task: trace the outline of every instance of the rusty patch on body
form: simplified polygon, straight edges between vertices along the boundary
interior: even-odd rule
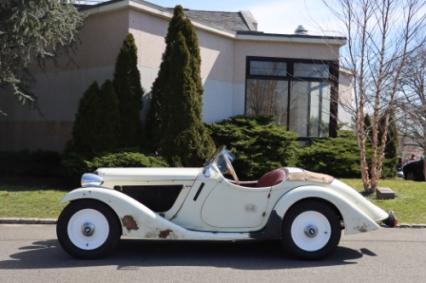
[[[368,231],[367,225],[366,224],[362,224],[364,225],[358,226],[356,228],[359,232],[363,233]]]
[[[122,223],[123,227],[124,227],[129,231],[134,230],[138,230],[139,228],[136,222],[132,216],[130,215],[125,215],[122,219]]]
[[[162,238],[167,238],[173,231],[169,229],[165,229],[167,230],[163,230],[159,232],[159,237]]]

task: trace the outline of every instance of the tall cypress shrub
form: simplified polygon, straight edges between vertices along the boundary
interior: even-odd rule
[[[100,90],[97,82],[93,82],[85,92],[80,100],[73,127],[72,134],[72,139],[67,146],[66,151],[69,152],[75,152],[87,156],[91,156],[96,152],[97,140],[97,134],[94,130],[97,126],[100,108],[96,107],[99,103],[99,94]]]
[[[190,21],[185,15],[182,6],[175,6],[173,17],[170,22],[166,39],[166,49],[162,59],[159,74],[152,87],[152,98],[150,111],[148,117],[148,133],[153,149],[158,151],[168,162],[176,166],[199,166],[214,152],[214,144],[208,133],[207,129],[202,122],[202,95],[203,91],[201,82],[200,71],[201,60],[197,35]]]
[[[140,80],[140,75],[137,66],[137,47],[134,38],[132,34],[128,34],[123,43],[116,61],[113,84],[119,100],[120,123],[119,132],[119,147],[130,147],[139,146],[141,142],[142,128],[140,117],[140,112],[142,108],[142,97],[144,93]]]
[[[69,144],[66,150],[68,153],[72,152],[85,157],[92,157],[99,153],[110,151],[116,149],[118,142],[119,116],[118,101],[112,82],[108,80],[99,88],[97,82],[92,83],[84,94],[80,101],[73,128],[72,135],[72,140]]]
[[[120,143],[119,141],[120,119],[119,105],[119,101],[114,89],[113,83],[109,80],[108,80],[103,83],[100,91],[99,104],[96,106],[100,109],[98,119],[98,123],[96,128],[94,129],[97,134],[97,139],[96,152],[98,153],[112,151],[116,149]]]

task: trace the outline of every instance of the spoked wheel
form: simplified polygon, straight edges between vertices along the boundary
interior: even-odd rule
[[[339,216],[334,209],[325,203],[318,201],[307,201],[297,204],[288,211],[283,221],[282,232],[282,244],[284,249],[293,256],[303,259],[319,259],[325,257],[335,250],[340,240],[341,232],[341,226]]]
[[[116,215],[107,205],[93,200],[79,200],[71,203],[64,209],[59,217],[56,229],[58,239],[62,247],[71,255],[78,258],[99,258],[107,255],[113,249],[120,239],[121,233],[121,229]]]

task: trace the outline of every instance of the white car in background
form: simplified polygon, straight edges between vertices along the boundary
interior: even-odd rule
[[[222,147],[203,168],[100,168],[93,174],[84,174],[82,178],[82,187],[69,192],[61,201],[70,203],[62,211],[57,224],[57,236],[62,247],[71,255],[80,258],[96,258],[104,256],[112,250],[121,237],[152,240],[191,240],[226,241],[280,239],[284,250],[296,257],[306,259],[317,259],[325,257],[335,250],[340,240],[342,229],[347,235],[379,229],[379,223],[386,222],[392,224],[392,216],[373,204],[352,188],[330,176],[289,167],[281,168],[265,173],[258,181],[240,181],[231,163],[233,158],[230,152]]]

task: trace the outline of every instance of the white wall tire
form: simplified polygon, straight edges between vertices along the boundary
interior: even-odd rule
[[[287,252],[296,257],[303,259],[319,259],[325,257],[335,250],[340,240],[341,230],[340,218],[335,209],[325,202],[313,200],[306,200],[295,205],[287,212],[283,221],[282,230],[282,245]]]
[[[57,228],[57,236],[60,243],[64,250],[74,257],[81,258],[99,258],[105,256],[112,250],[119,240],[121,235],[121,228],[116,215],[108,206],[100,202],[93,200],[78,200],[70,203],[62,212],[58,219]]]

